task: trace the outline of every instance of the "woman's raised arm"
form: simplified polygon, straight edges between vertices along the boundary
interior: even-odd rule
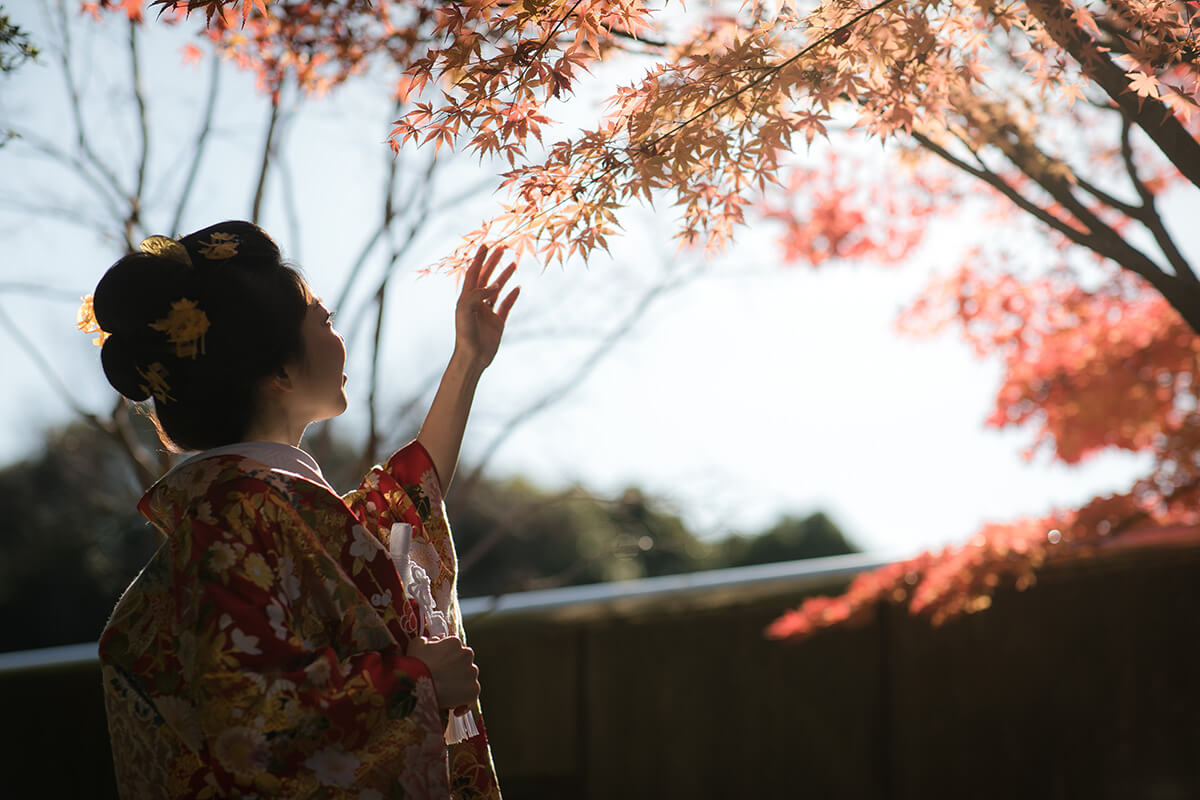
[[[500,293],[516,268],[515,263],[508,266],[492,284],[488,282],[504,251],[498,249],[488,256],[486,247],[481,247],[467,270],[456,308],[456,338],[454,351],[417,438],[429,453],[444,491],[448,489],[455,470],[466,424],[479,378],[496,354],[508,315],[520,291],[517,286],[497,305]]]

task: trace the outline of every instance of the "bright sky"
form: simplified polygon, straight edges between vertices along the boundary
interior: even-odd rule
[[[495,474],[524,474],[549,487],[577,481],[600,493],[637,485],[668,502],[704,535],[761,529],[783,513],[827,512],[864,549],[901,552],[965,540],[984,522],[1034,515],[1128,487],[1146,463],[1126,455],[1106,455],[1074,469],[1021,458],[1031,434],[984,429],[1000,376],[998,365],[981,363],[954,339],[914,340],[898,337],[892,320],[934,274],[955,268],[969,232],[960,219],[935,227],[924,250],[902,269],[847,264],[814,270],[780,267],[770,230],[744,230],[738,243],[702,273],[662,296],[581,384],[506,440],[491,463]],[[467,462],[479,454],[511,414],[572,375],[601,332],[614,326],[666,267],[692,274],[699,260],[676,255],[667,237],[671,220],[636,212],[610,258],[543,271],[528,258],[517,275],[524,289],[510,325],[510,338],[481,385],[465,451]],[[0,307],[49,358],[85,407],[102,412],[113,402],[93,347],[72,329],[77,298],[89,291],[120,248],[71,220],[101,215],[102,209],[70,175],[10,144],[0,154],[8,205],[0,206],[0,285],[26,281],[53,287],[54,295],[0,292]],[[263,223],[330,302],[378,210],[387,115],[387,90],[378,84],[309,105],[284,143],[292,168],[288,186],[275,174]],[[486,215],[491,201],[487,193],[425,223],[388,304],[385,396],[398,404],[446,361],[452,341],[453,278],[414,274],[447,252]],[[171,220],[163,199],[174,197],[205,90],[205,70],[179,66],[180,37],[157,32],[147,56],[146,81],[154,128],[165,133],[153,155],[147,214],[160,227]],[[229,70],[218,123],[220,140],[205,164],[182,231],[247,214],[264,120],[246,77]],[[38,442],[41,430],[70,419],[69,407],[6,331],[0,357],[15,378],[0,396],[0,463],[19,458]],[[31,121],[66,146],[71,129],[52,52],[0,83],[0,128]],[[87,62],[90,110],[114,121],[95,125],[92,142],[127,174],[133,130],[108,79],[125,71],[125,52],[99,43]],[[351,411],[340,424],[344,433],[361,429],[368,340],[351,339]],[[480,180],[479,168],[468,164],[437,184],[443,199]],[[33,2],[8,9],[17,23],[37,34],[45,30]],[[293,232],[284,211],[287,198],[301,211],[302,227]],[[29,200],[67,210],[32,216],[23,211]],[[352,302],[338,321],[344,331],[351,323]],[[1177,220],[1189,209],[1170,208]]]

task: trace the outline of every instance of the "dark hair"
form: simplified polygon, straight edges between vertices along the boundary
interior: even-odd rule
[[[285,363],[303,357],[302,324],[312,297],[302,275],[281,261],[279,248],[263,230],[248,221],[225,221],[183,237],[176,244],[161,236],[147,241],[155,252],[136,252],[119,259],[100,280],[93,297],[95,318],[101,330],[109,333],[100,355],[108,382],[127,399],[141,401],[154,397],[153,416],[165,445],[176,449],[201,450],[242,441],[256,412],[256,388],[262,379],[277,372]],[[182,344],[166,323],[180,308],[191,309],[191,321],[201,312],[208,324],[190,328],[189,341]]]

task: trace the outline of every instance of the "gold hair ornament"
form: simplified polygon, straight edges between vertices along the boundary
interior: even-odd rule
[[[217,232],[210,234],[209,241],[199,243],[199,250],[201,255],[208,260],[225,260],[236,256],[238,252],[239,238],[236,234]]]
[[[137,366],[138,373],[147,383],[138,386],[146,393],[154,396],[157,402],[162,403],[175,400],[169,393],[170,388],[166,379],[167,371],[164,365],[159,362],[152,362],[146,371]]]
[[[175,355],[180,358],[190,358],[195,359],[197,355],[205,352],[205,335],[210,326],[210,322],[204,311],[198,308],[195,301],[185,298],[171,303],[171,310],[166,317],[149,324],[150,328],[165,333],[170,343],[175,345]]]
[[[155,235],[146,238],[139,245],[140,251],[146,253],[170,259],[189,267],[193,266],[190,257],[185,247],[178,241],[162,235]]]
[[[97,346],[102,346],[106,340],[111,334],[101,329],[96,319],[94,311],[94,296],[90,294],[82,298],[76,317],[76,328],[86,334],[97,334],[92,343]]]

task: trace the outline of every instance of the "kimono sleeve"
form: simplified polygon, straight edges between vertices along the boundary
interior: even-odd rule
[[[178,585],[199,587],[198,602],[184,604],[197,610],[189,633],[195,657],[182,659],[185,669],[195,669],[188,700],[197,712],[199,754],[222,793],[252,790],[268,795],[295,797],[338,788],[371,788],[391,797],[399,787],[416,796],[438,796],[446,774],[441,718],[432,679],[423,661],[407,657],[347,580],[305,548],[319,546],[292,506],[277,491],[249,478],[223,487],[207,519],[191,520],[184,572],[195,570],[194,582],[182,575]]]
[[[410,523],[417,531],[417,539],[438,543],[438,560],[444,562],[447,568],[452,568],[453,560],[449,528],[441,488],[441,482],[431,457],[419,441],[414,440],[394,453],[385,464],[373,468],[363,479],[358,488],[344,496],[343,501],[370,530],[377,531],[386,547],[391,524]]]

